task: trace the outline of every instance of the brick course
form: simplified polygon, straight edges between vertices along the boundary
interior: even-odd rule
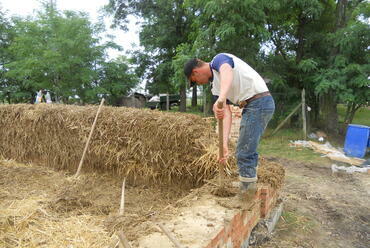
[[[235,214],[231,221],[227,223],[209,243],[205,248],[240,248],[245,246],[253,229],[257,224],[261,218],[267,217],[275,205],[278,198],[278,191],[274,189],[269,186],[264,185],[259,187],[254,198],[251,203],[246,202],[246,208]]]

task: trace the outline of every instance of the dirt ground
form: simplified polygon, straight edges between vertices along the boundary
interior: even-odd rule
[[[257,247],[265,248],[270,247],[293,247],[306,248],[310,247],[337,248],[341,247],[366,248],[370,247],[370,174],[359,173],[351,174],[344,174],[344,172],[332,174],[330,161],[326,164],[305,163],[273,157],[269,157],[267,160],[277,162],[283,165],[286,171],[285,184],[283,188],[282,195],[284,206],[283,214],[277,225],[275,232],[270,240]]]
[[[7,160],[0,160],[0,247],[106,247],[117,241],[114,233],[118,230],[125,230],[126,237],[131,241],[157,230],[153,223],[166,221],[176,215],[176,206],[183,206],[189,203],[192,196],[201,194],[200,190],[162,185],[147,186],[143,184],[127,184],[125,196],[125,216],[121,217],[117,215],[120,203],[122,179],[106,174],[84,174],[77,180],[72,179],[72,175],[62,171],[57,171],[30,164],[22,164]],[[273,236],[254,247],[266,248],[271,247],[343,247],[366,248],[370,242],[370,174],[332,174],[329,164],[303,163],[274,157],[264,158],[268,163],[275,162],[284,166],[285,172],[285,183],[282,189],[282,196],[284,203],[284,211]]]
[[[116,232],[124,230],[126,236],[134,247],[139,247],[139,239],[157,231],[157,223],[164,223],[174,217],[181,215],[184,208],[192,212],[192,202],[197,202],[201,196],[208,195],[213,199],[215,216],[218,216],[216,206],[232,210],[244,207],[243,203],[237,195],[238,187],[231,186],[233,182],[237,180],[237,173],[233,171],[233,176],[224,181],[223,196],[215,194],[220,189],[217,185],[218,177],[211,180],[201,187],[193,189],[181,183],[181,185],[155,185],[136,182],[127,182],[125,190],[125,211],[123,216],[118,215],[120,203],[122,179],[111,174],[91,173],[85,173],[76,179],[67,171],[58,171],[32,164],[24,164],[11,160],[0,160],[0,247],[107,247],[117,242]],[[260,183],[267,183],[275,187],[281,187],[284,177],[284,170],[281,165],[263,160],[259,169],[260,177]],[[199,220],[199,216],[195,216],[193,221]]]
[[[7,160],[0,160],[0,247],[106,247],[114,241],[116,231],[124,229],[128,240],[134,240],[141,236],[150,232],[154,227],[149,224],[141,225],[148,220],[155,222],[174,216],[169,206],[183,197],[190,191],[179,187],[151,186],[127,184],[125,192],[125,210],[124,217],[118,216],[121,195],[122,179],[103,174],[84,174],[76,180],[72,179],[73,175],[30,164],[22,164]]]

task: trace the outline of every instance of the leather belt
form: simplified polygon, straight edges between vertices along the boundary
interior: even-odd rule
[[[259,93],[253,96],[252,97],[242,101],[239,101],[238,106],[239,104],[239,108],[241,108],[241,109],[248,105],[250,102],[254,100],[262,97],[271,95],[269,91],[267,91],[265,92]]]

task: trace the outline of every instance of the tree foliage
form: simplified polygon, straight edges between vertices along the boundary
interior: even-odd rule
[[[125,25],[128,15],[135,14],[142,19],[142,29],[140,33],[140,41],[144,48],[137,56],[141,72],[148,80],[147,88],[152,92],[158,93],[175,86],[181,86],[185,80],[182,74],[182,65],[188,58],[195,56],[207,61],[219,52],[230,52],[243,59],[272,82],[269,87],[274,94],[278,106],[276,116],[282,115],[300,100],[301,90],[306,88],[307,102],[312,109],[310,119],[318,123],[322,119],[328,129],[337,130],[338,126],[336,107],[338,102],[346,103],[352,111],[369,101],[368,72],[369,9],[369,1],[353,0],[237,0],[233,1],[219,0],[187,0],[183,2],[178,0],[110,0],[109,11],[114,15],[117,25]]]
[[[77,97],[84,103],[90,103],[97,102],[102,94],[108,94],[107,97],[115,98],[120,94],[126,94],[137,84],[137,80],[127,73],[133,74],[128,68],[128,61],[107,61],[107,48],[119,48],[115,43],[109,42],[101,43],[101,33],[105,30],[101,24],[92,24],[85,13],[70,11],[61,12],[48,4],[44,4],[44,8],[35,17],[21,18],[12,18],[12,30],[14,37],[6,50],[10,54],[11,58],[4,66],[6,80],[1,83],[1,91],[12,95],[12,102],[33,102],[35,92],[41,89],[51,90],[56,98],[65,102],[69,99]],[[109,79],[113,85],[108,84]]]
[[[345,122],[350,123],[357,109],[369,103],[369,40],[370,34],[369,25],[370,5],[368,1],[360,0],[193,0],[110,0],[105,10],[113,16],[115,25],[126,31],[130,14],[135,16],[139,19],[141,48],[132,52],[130,61],[124,58],[112,61],[106,61],[106,48],[115,45],[111,43],[101,44],[99,36],[104,27],[97,25],[93,25],[83,13],[69,12],[62,13],[46,7],[35,19],[18,19],[8,20],[3,15],[0,19],[0,28],[3,33],[0,50],[1,70],[0,90],[4,99],[4,92],[11,92],[15,101],[30,100],[33,93],[40,88],[50,88],[64,99],[76,94],[85,102],[95,101],[98,96],[105,95],[113,105],[122,94],[127,94],[137,83],[139,77],[146,82],[146,88],[151,94],[180,92],[182,97],[182,110],[184,111],[187,85],[183,72],[183,65],[190,57],[198,57],[208,62],[219,52],[230,52],[243,59],[271,82],[269,86],[275,98],[277,106],[276,118],[282,118],[291,107],[299,102],[302,88],[306,90],[307,102],[311,109],[310,119],[317,124],[323,123],[327,129],[338,130],[338,119],[336,109],[338,103],[347,104],[348,110]]]
[[[182,98],[181,110],[185,111],[186,91],[185,80],[177,81],[172,80],[174,73],[172,61],[176,54],[176,49],[180,44],[188,42],[188,37],[192,21],[194,14],[184,7],[184,0],[136,0],[132,1],[124,0],[111,0],[106,8],[108,12],[114,15],[116,24],[124,28],[129,15],[135,15],[141,20],[140,43],[144,50],[135,51],[134,56],[139,65],[138,73],[147,83],[146,87],[152,94],[181,92]]]
[[[128,95],[131,90],[137,85],[138,80],[133,70],[129,65],[131,63],[126,57],[120,57],[115,60],[106,62],[103,62],[101,66],[98,71],[99,73],[99,86],[96,93],[102,93],[107,96],[108,102],[113,105],[119,105],[120,99],[124,96]]]

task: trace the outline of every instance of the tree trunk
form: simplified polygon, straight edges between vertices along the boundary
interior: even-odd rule
[[[361,104],[357,105],[358,104],[351,102],[353,103],[348,103],[347,107],[346,116],[344,122],[347,125],[353,122],[353,117],[354,119],[355,114],[357,111],[361,106]]]
[[[322,95],[323,101],[321,107],[324,120],[325,128],[328,131],[332,132],[336,134],[339,132],[338,118],[337,109],[337,104],[335,94],[334,92],[329,92]],[[346,11],[348,3],[348,0],[338,0],[336,7],[336,21],[333,33],[335,33],[346,25]],[[334,58],[338,55],[338,47],[333,46],[331,53],[331,57]]]
[[[353,103],[348,103],[347,106],[345,115],[344,122],[346,124],[348,124],[348,121],[351,110]]]
[[[213,96],[212,94],[210,85],[205,85],[204,87],[206,96],[206,100],[205,113],[208,115],[213,115]]]
[[[195,86],[197,85],[193,86],[192,95],[192,107],[196,107],[197,105],[197,86]]]
[[[7,100],[10,105],[11,103],[11,97],[10,92],[7,92],[6,95]]]
[[[346,16],[346,11],[348,3],[348,0],[338,0],[338,2],[336,6],[336,21],[335,32],[339,29],[345,27],[347,21]]]
[[[180,109],[179,107],[180,112],[186,112],[186,86],[185,84],[181,84],[180,89]]]
[[[311,109],[308,113],[308,121],[309,131],[312,126],[316,126],[318,125],[320,112],[319,105],[319,100],[312,90],[310,91],[308,91],[307,98],[307,104]]]
[[[322,114],[326,131],[336,134],[338,134],[339,130],[338,122],[337,105],[335,94],[332,92],[328,92],[330,93],[327,93],[322,96],[321,109]]]
[[[301,14],[298,19],[299,23],[298,25],[296,37],[298,40],[298,42],[296,52],[296,64],[298,65],[302,59],[304,55],[304,30],[306,23],[307,25],[307,20],[303,14]]]

